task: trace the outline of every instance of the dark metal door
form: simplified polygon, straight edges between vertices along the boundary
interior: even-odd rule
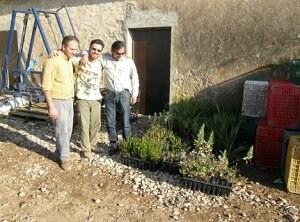
[[[149,115],[160,112],[164,110],[168,110],[169,102],[170,80],[170,52],[171,30],[170,28],[165,28],[155,29],[133,29],[131,30],[133,42],[133,58],[137,67],[140,80],[140,96],[139,113]]]

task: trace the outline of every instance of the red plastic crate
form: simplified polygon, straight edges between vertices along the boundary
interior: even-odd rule
[[[272,127],[276,127],[288,129],[295,129],[299,127],[300,119],[300,91],[294,83],[290,83],[285,81],[270,81],[268,89],[267,112],[267,119],[268,125]]]
[[[269,127],[265,118],[260,120],[257,128],[256,135],[256,139],[254,153],[254,161],[257,166],[262,167],[276,169],[280,169],[281,153],[282,145],[284,129],[280,128]]]

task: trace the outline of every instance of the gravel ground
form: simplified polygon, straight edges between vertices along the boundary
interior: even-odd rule
[[[70,172],[62,171],[53,160],[52,155],[55,145],[51,124],[46,122],[30,121],[2,116],[0,120],[0,164],[1,168],[0,181],[0,222],[11,221],[275,221],[299,221],[300,195],[286,192],[282,183],[274,183],[280,176],[279,172],[259,169],[252,165],[242,167],[229,197],[222,197],[209,195],[180,187],[180,177],[158,171],[154,172],[144,171],[125,166],[121,163],[119,155],[111,157],[107,155],[107,135],[103,127],[99,132],[99,153],[93,153],[93,159],[89,161],[81,157],[81,150],[78,143],[78,129],[76,125],[71,141],[72,152],[71,156],[73,167]],[[133,135],[141,135],[149,125],[148,117],[140,117],[133,124]]]

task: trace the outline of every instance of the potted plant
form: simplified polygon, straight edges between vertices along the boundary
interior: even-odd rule
[[[128,159],[137,158],[148,161],[156,162],[160,162],[160,169],[165,172],[176,174],[180,173],[179,172],[179,161],[185,154],[189,148],[186,144],[182,142],[180,138],[174,134],[171,130],[169,130],[155,121],[154,121],[149,128],[141,138],[131,137],[126,141],[121,141],[121,151],[124,158],[122,159]]]
[[[204,126],[203,124],[194,142],[194,149],[185,156],[180,162],[180,172],[183,176],[183,185],[194,190],[198,190],[209,194],[220,195],[229,195],[232,189],[232,183],[235,177],[235,169],[229,167],[229,162],[226,155],[226,150],[220,155],[216,157],[213,153],[214,138],[214,134],[215,133],[211,132],[207,141],[205,139],[204,130]]]
[[[153,122],[149,129],[146,132],[143,137],[145,139],[153,139],[161,141],[164,145],[163,152],[161,158],[161,165],[160,167],[161,171],[170,173],[174,174],[178,174],[179,172],[179,164],[180,160],[185,154],[189,149],[188,145],[182,142],[181,138],[175,135],[172,131],[161,125],[157,122]]]
[[[123,140],[120,144],[121,151],[122,157],[122,162],[126,165],[139,168],[143,170],[149,170],[153,171],[157,170],[159,166],[159,162],[161,158],[164,146],[164,144],[162,141],[151,138],[149,138],[130,137],[127,141]]]

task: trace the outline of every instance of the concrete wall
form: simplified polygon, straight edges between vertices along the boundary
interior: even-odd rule
[[[123,0],[114,0],[58,1],[34,0],[22,1],[0,0],[0,31],[9,29],[11,9],[23,9],[35,7],[39,8],[56,9],[65,4],[68,8],[71,17],[80,38],[82,48],[87,48],[90,40],[94,38],[100,38],[105,41],[107,51],[115,39],[126,40],[129,47],[129,55],[131,42],[129,28],[165,26],[171,27],[172,32],[171,43],[171,102],[181,97],[188,96],[208,99],[215,98],[223,103],[239,107],[241,103],[243,85],[244,79],[286,79],[288,72],[288,64],[291,59],[300,57],[300,0],[221,0],[140,0],[133,1]],[[64,13],[62,13],[63,21],[67,20]]]

